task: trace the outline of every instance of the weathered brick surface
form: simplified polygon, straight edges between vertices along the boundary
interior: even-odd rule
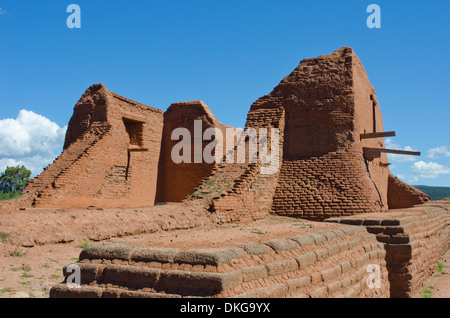
[[[400,298],[411,297],[422,285],[436,267],[440,257],[447,251],[450,244],[450,214],[447,207],[431,203],[406,210],[398,212],[398,218],[389,218],[367,219],[355,216],[347,218],[333,218],[328,221],[346,224],[364,224],[368,231],[376,236],[377,240],[385,246],[381,252],[385,255],[389,276],[391,297]],[[374,250],[372,245],[366,245],[368,255],[371,260],[379,257],[380,251]]]
[[[179,250],[151,248],[147,252],[141,247],[126,248],[119,244],[116,248],[112,245],[87,248],[80,260],[80,267],[83,279],[81,288],[77,288],[76,292],[62,284],[54,287],[51,292],[51,297],[69,297],[82,295],[96,297],[175,297],[186,296],[219,297],[340,297],[345,294],[354,297],[389,297],[389,287],[383,246],[377,242],[375,235],[367,233],[364,228],[356,230],[349,226],[343,226],[341,230],[331,230],[300,236],[283,238],[262,243],[249,242],[221,249],[211,249]],[[379,266],[382,275],[381,279],[382,285],[380,289],[370,289],[366,282],[369,274],[366,269],[370,265]],[[338,246],[347,241],[346,248],[341,250]],[[112,255],[116,255],[118,259],[111,260]],[[71,273],[65,272],[66,277]]]

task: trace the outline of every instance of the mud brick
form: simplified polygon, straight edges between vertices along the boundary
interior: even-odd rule
[[[382,220],[380,219],[365,219],[363,225],[366,226],[377,226],[381,225]]]
[[[155,262],[168,263],[173,262],[175,256],[179,251],[179,249],[167,248],[140,248],[136,249],[131,253],[130,260],[137,262],[148,262],[146,263]]]
[[[385,234],[389,235],[402,234],[404,233],[404,228],[401,226],[388,226],[387,228],[386,226]]]
[[[385,232],[386,228],[385,226],[367,226],[367,231],[370,233],[376,234],[383,233]]]
[[[335,279],[337,277],[341,274],[341,265],[325,270],[321,272],[322,278],[324,282]]]
[[[316,254],[313,252],[309,252],[298,256],[296,259],[299,265],[299,267],[301,270],[307,268],[307,267],[312,265],[316,262],[317,258]]]
[[[286,293],[286,286],[283,284],[278,284],[276,285],[260,288],[254,291],[255,298],[278,298],[285,297]]]
[[[277,240],[273,240],[266,242],[265,243],[265,244],[271,247],[278,253],[285,251],[293,250],[299,248],[299,244],[296,242],[292,240],[288,239],[275,239]]]
[[[280,260],[271,262],[267,264],[267,269],[268,273],[270,276],[282,274],[289,272],[294,271],[298,269],[298,265],[296,261],[293,259],[289,259],[285,260]]]
[[[254,280],[267,277],[268,275],[267,269],[265,266],[261,265],[259,266],[255,266],[247,267],[242,269],[243,276],[243,280],[244,282],[248,282]]]
[[[129,260],[132,252],[136,247],[129,245],[118,243],[102,243],[86,248],[82,250],[79,257],[80,261],[86,259],[99,259],[112,260],[116,259],[123,260]]]
[[[287,282],[288,288],[288,292],[293,294],[297,294],[298,292],[303,291],[310,287],[311,285],[311,278],[309,277],[303,277],[301,278],[288,280]]]
[[[336,281],[338,282],[334,282],[328,285],[327,284],[327,289],[328,295],[332,295],[336,293],[341,290],[342,286],[342,285],[341,281]]]
[[[328,251],[326,248],[321,248],[323,249],[317,249],[313,251],[316,255],[318,261],[324,260],[325,259],[329,256]]]
[[[81,288],[70,288],[65,284],[59,284],[51,288],[50,293],[50,298],[68,298],[66,297],[75,298],[101,298],[102,294],[102,289],[96,287],[92,287],[84,286]]]
[[[386,226],[399,226],[400,224],[400,220],[394,219],[386,219],[382,220],[382,221],[381,225]]]
[[[310,293],[310,298],[327,298],[328,294],[328,292],[327,287],[324,286],[317,289]]]
[[[269,248],[268,246],[264,244],[254,243],[241,243],[237,245],[240,246],[244,251],[250,255],[259,255],[268,254],[269,252]]]
[[[390,237],[389,243],[392,244],[408,244],[410,242],[410,238],[409,236],[399,235],[394,235]]]
[[[152,268],[130,266],[128,265],[107,265],[103,272],[103,276],[102,283],[106,284],[110,284],[137,289],[148,288],[153,288],[158,280],[160,275],[161,270]]]
[[[299,236],[293,237],[291,239],[295,241],[303,247],[305,247],[309,245],[315,244],[315,242],[313,238],[311,236],[307,235],[303,235]]]
[[[245,257],[245,253],[241,248],[227,247],[229,248],[217,249],[195,249],[185,250],[181,251],[174,255],[174,262],[180,263],[209,265],[213,265],[217,266],[227,264],[232,260],[241,258]]]
[[[326,247],[326,248],[328,251],[328,255],[331,256],[338,254],[340,251],[340,249],[338,245],[337,244],[333,244]]]

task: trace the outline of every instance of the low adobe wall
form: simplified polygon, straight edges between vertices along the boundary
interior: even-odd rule
[[[389,275],[391,298],[409,298],[422,286],[424,282],[434,271],[440,258],[450,248],[450,201],[432,202],[408,209],[391,211],[387,214],[371,214],[339,218],[328,219],[327,221],[345,224],[359,225],[367,228],[368,232],[375,234],[378,241],[385,245],[386,255],[386,262]]]
[[[330,297],[389,297],[389,284],[383,244],[377,242],[375,234],[369,234],[364,227],[345,226],[336,227],[315,233],[273,239],[263,242],[246,242],[226,247],[216,248],[183,249],[146,247],[116,243],[102,244],[88,248],[82,251],[78,265],[81,271],[81,288],[76,288],[64,283],[54,286],[50,293],[50,298],[77,297],[89,298],[168,297],[231,297],[235,298],[248,297],[254,298],[287,297],[323,298]],[[370,288],[367,282],[372,273],[368,269],[368,265],[375,265],[379,270],[380,288]],[[72,272],[64,268],[65,282]]]

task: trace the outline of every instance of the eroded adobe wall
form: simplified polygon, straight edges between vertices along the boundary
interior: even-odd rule
[[[28,185],[25,191],[31,194],[35,206],[84,207],[91,205],[106,207],[124,207],[150,205],[154,203],[156,195],[158,162],[161,143],[163,116],[162,111],[130,100],[111,92],[102,84],[95,84],[88,89],[75,106],[73,115],[69,123],[63,152],[59,157]]]
[[[386,148],[384,138],[378,138],[360,139],[361,134],[369,133],[384,132],[383,120],[380,106],[374,89],[370,83],[366,72],[361,62],[357,56],[353,53],[353,85],[355,112],[355,129],[356,137],[354,147],[360,149],[365,147],[372,148]],[[386,153],[382,153],[380,158],[369,159],[365,158],[364,163],[365,163],[366,171],[374,185],[380,197],[379,199],[384,211],[389,208],[388,195],[388,177],[390,173],[389,169],[389,165]]]
[[[344,218],[334,218],[326,221],[363,226],[367,228],[368,232],[375,234],[379,242],[384,244],[386,252],[386,260],[389,276],[391,297],[398,298],[405,298],[412,297],[417,290],[422,287],[423,283],[434,271],[440,258],[448,249],[450,245],[450,205],[445,202],[434,202],[408,209],[390,211],[387,215],[373,214],[355,216]]]
[[[157,201],[162,202],[177,202],[181,201],[193,193],[200,182],[211,174],[215,163],[209,163],[204,160],[203,153],[204,148],[213,141],[211,140],[203,140],[203,135],[206,129],[211,128],[216,128],[221,131],[225,141],[227,126],[219,122],[212,113],[207,105],[200,101],[191,101],[189,102],[180,102],[172,104],[164,114],[164,128],[162,142],[161,157],[159,165],[158,188]],[[183,162],[179,163],[175,163],[172,157],[172,151],[176,145],[184,141],[183,137],[176,136],[177,140],[172,140],[172,134],[177,128],[188,129],[190,138],[187,142],[187,147],[191,150],[190,163]],[[195,120],[201,121],[201,133],[198,137],[197,143],[194,139],[196,137],[195,130]],[[195,149],[196,145],[200,145],[199,153],[201,162],[195,162]],[[183,151],[176,153],[182,155]]]
[[[277,101],[269,96],[264,96],[253,103],[247,117],[245,132],[249,135],[253,129],[257,137],[245,142],[245,153],[246,159],[245,163],[238,163],[236,148],[234,154],[234,163],[219,164],[214,167],[212,175],[204,180],[194,193],[210,199],[210,211],[214,213],[219,223],[236,222],[247,222],[267,217],[271,213],[272,202],[282,161],[284,123],[284,110]],[[261,138],[263,134],[267,136],[266,143],[263,147],[271,159],[267,162],[263,162],[261,153],[257,152],[257,160],[253,162],[249,161],[250,149],[249,142],[254,142],[258,148],[262,145]],[[207,188],[215,184],[211,191]],[[221,191],[216,191],[219,185]],[[275,138],[279,141],[272,143]]]
[[[414,187],[405,183],[393,175],[389,173],[388,186],[388,200],[390,209],[399,209],[413,207],[411,206],[422,204],[430,200],[432,198],[421,191]]]
[[[362,102],[359,98],[359,93],[372,90],[364,71],[359,68],[360,62],[351,48],[341,48],[332,54],[302,61],[298,67],[278,85],[270,95],[285,109],[286,126],[284,133],[283,163],[281,169],[272,209],[274,213],[320,220],[335,215],[348,215],[386,210],[387,206],[383,204],[386,196],[382,188],[378,188],[368,172],[363,156],[359,133],[369,124],[363,117],[368,113],[372,114],[372,107],[366,110],[368,106],[367,101]],[[378,124],[382,130],[381,120]],[[381,174],[376,178],[384,178]]]
[[[51,298],[66,297],[90,297],[94,298],[107,297],[125,298],[132,297],[244,297],[259,298],[282,297],[326,298],[339,297],[389,297],[389,285],[384,257],[385,253],[382,244],[377,242],[374,234],[368,234],[363,227],[342,226],[332,230],[327,230],[316,233],[276,239],[262,243],[246,242],[224,248],[202,249],[150,248],[123,244],[104,244],[85,249],[80,255],[80,260],[77,264],[81,270],[81,288],[69,288],[64,282],[52,288],[50,294]],[[369,264],[379,269],[379,286],[372,288],[366,283],[372,273],[368,268]],[[65,269],[64,273],[66,278],[71,274]]]
[[[102,187],[95,196],[109,202],[112,206],[119,206],[132,207],[153,205],[156,200],[158,167],[160,154],[163,125],[163,112],[158,109],[141,104],[111,92],[109,99],[111,104],[109,117],[112,127],[113,147],[107,151],[113,163],[106,175]]]

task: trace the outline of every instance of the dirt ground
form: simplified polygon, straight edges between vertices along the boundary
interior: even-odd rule
[[[266,219],[245,224],[233,224],[220,225],[216,223],[209,212],[204,212],[191,206],[167,205],[155,207],[136,209],[98,209],[93,207],[89,209],[36,209],[28,208],[24,210],[7,208],[0,211],[0,298],[23,298],[27,297],[47,298],[51,287],[62,281],[62,271],[63,267],[75,262],[83,248],[102,242],[124,242],[147,246],[182,248],[220,247],[248,241],[259,242],[291,235],[290,236],[339,227],[339,225],[331,223],[320,223],[275,216]]]
[[[441,258],[436,266],[436,270],[432,275],[417,292],[414,296],[414,298],[450,298],[450,250],[448,250]]]
[[[210,213],[189,205],[169,205],[132,209],[104,209],[92,207],[85,209],[38,209],[30,208],[24,209],[0,206],[0,298],[47,298],[51,287],[61,282],[63,278],[62,271],[63,267],[75,262],[83,248],[102,242],[125,242],[147,246],[186,248],[217,247],[226,246],[246,241],[259,242],[281,237],[297,235],[340,227],[334,223],[321,223],[275,216],[266,219],[245,224],[217,224]],[[431,298],[450,297],[450,252],[446,253],[442,260],[443,269],[433,275],[422,290],[418,291],[417,298],[430,293],[424,293],[425,287],[432,290]]]

